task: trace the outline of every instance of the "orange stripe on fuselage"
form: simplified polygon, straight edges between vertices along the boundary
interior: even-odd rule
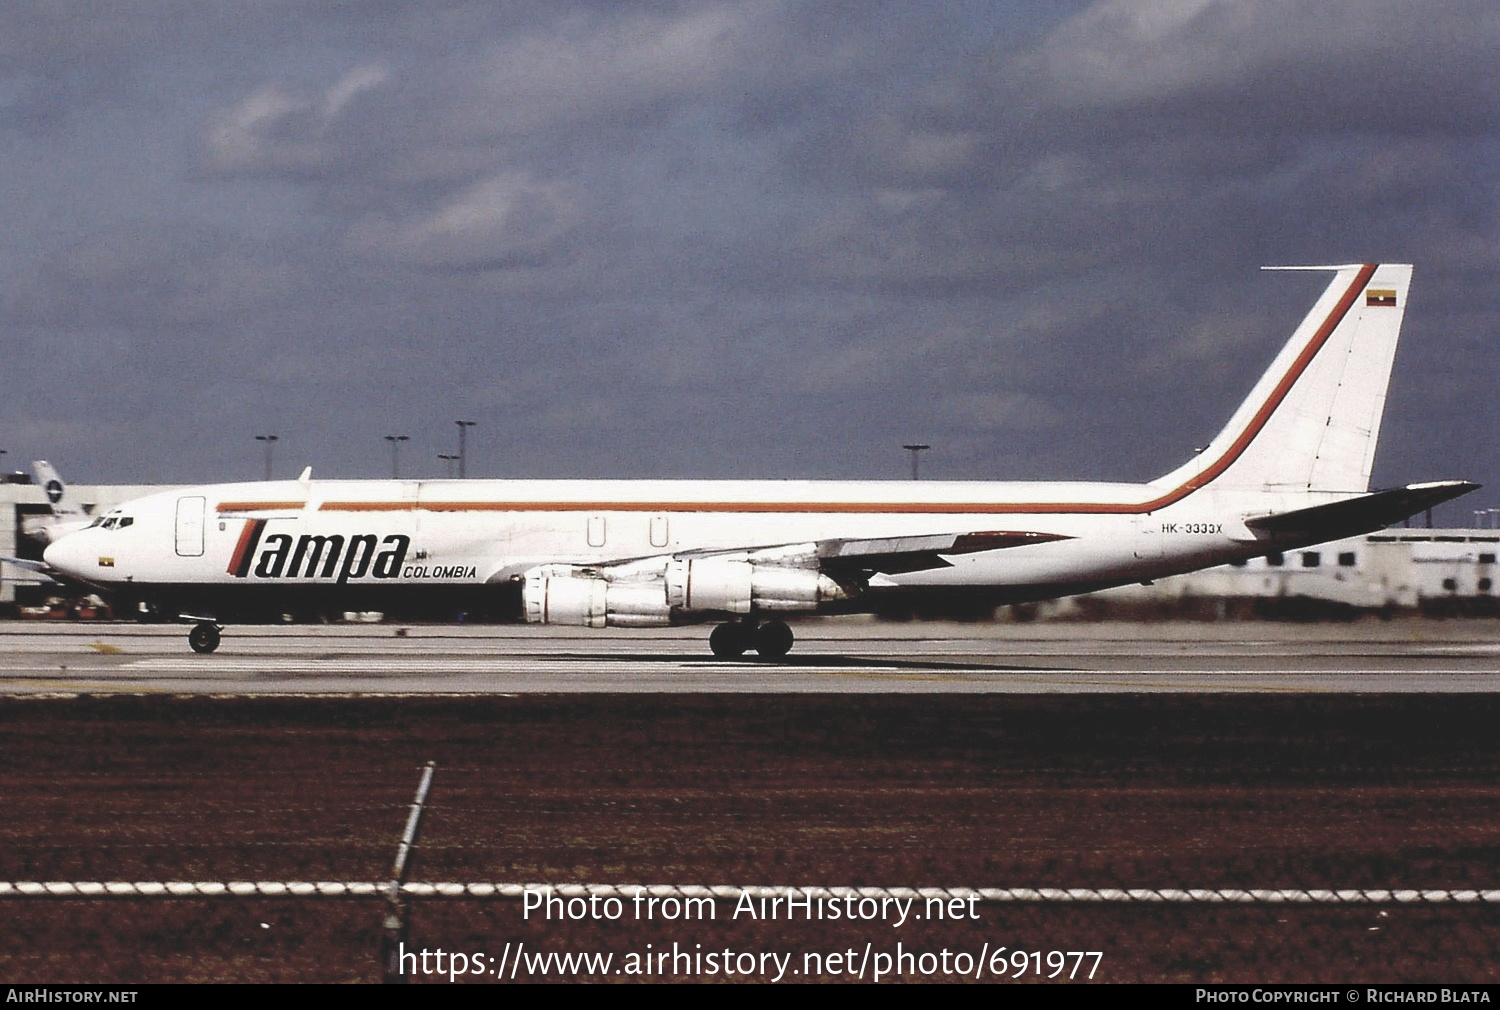
[[[992,514],[1072,511],[1135,510],[1139,505],[1085,504],[1005,504],[890,502],[853,503],[849,502],[732,502],[716,501],[694,502],[580,501],[438,502],[352,502],[330,501],[319,505],[319,511],[342,512],[400,512],[417,510],[431,512],[594,512],[777,513],[796,512],[817,513],[900,514],[904,513],[957,514],[987,513]]]
[[[640,512],[748,514],[785,513],[838,514],[1145,514],[1173,504],[1208,484],[1228,470],[1260,432],[1334,332],[1375,273],[1377,264],[1366,264],[1239,435],[1217,460],[1180,486],[1156,498],[1140,503],[946,503],[918,502],[724,502],[552,501],[469,502],[401,501],[324,501],[317,510],[333,512]],[[303,508],[302,502],[220,503],[219,511],[260,511]]]
[[[243,512],[302,510],[307,505],[305,501],[231,502],[220,502],[217,506],[218,513]]]

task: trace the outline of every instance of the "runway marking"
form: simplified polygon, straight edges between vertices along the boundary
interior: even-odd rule
[[[168,658],[135,660],[109,669],[161,673],[227,674],[316,672],[355,673],[372,676],[393,676],[405,673],[506,674],[537,672],[540,665],[552,673],[619,665],[618,677],[641,672],[683,671],[720,671],[725,673],[857,675],[896,678],[903,676],[990,678],[1027,675],[1119,677],[1203,676],[1230,677],[1411,677],[1410,670],[1373,670],[1357,666],[1346,668],[1250,668],[1207,670],[1195,668],[1140,668],[1105,670],[1018,665],[1000,670],[946,662],[942,670],[890,670],[884,660],[872,660],[864,667],[856,656],[841,660],[837,665],[803,661],[795,664],[757,663],[717,663],[699,660],[651,659],[625,663],[610,657],[584,659],[523,656],[508,659],[472,660],[393,658],[383,660],[380,673],[371,672],[368,659],[341,659],[252,658],[248,659]],[[1498,677],[1500,672],[1451,667],[1420,670],[1423,676],[1466,677]],[[21,671],[28,667],[0,665],[0,669]]]
[[[0,689],[14,692],[11,696],[32,699],[54,698],[61,699],[72,699],[84,695],[113,694],[146,694],[171,693],[161,688],[131,684],[124,686],[102,681],[76,681],[0,680]],[[40,683],[46,690],[34,690]]]

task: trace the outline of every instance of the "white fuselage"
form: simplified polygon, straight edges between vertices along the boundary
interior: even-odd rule
[[[843,541],[986,533],[1041,534],[1035,543],[941,554],[941,565],[886,574],[848,588],[856,595],[898,590],[985,588],[1056,593],[1147,579],[1260,553],[1268,549],[1243,527],[1247,516],[1335,500],[1327,495],[1236,494],[1232,503],[1208,488],[1174,501],[1153,485],[1086,483],[543,481],[318,481],[217,485],[164,493],[135,501],[48,548],[47,563],[70,575],[101,585],[236,587],[307,586],[387,588],[442,585],[480,587],[518,580],[537,565],[606,566],[629,577],[632,561],[647,575],[656,558],[725,552],[766,555],[790,564],[776,549]]]

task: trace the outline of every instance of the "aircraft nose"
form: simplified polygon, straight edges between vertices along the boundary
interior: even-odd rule
[[[87,574],[84,570],[83,562],[89,546],[80,542],[91,539],[89,537],[63,537],[48,545],[43,552],[43,559],[46,564],[65,574],[81,578]]]

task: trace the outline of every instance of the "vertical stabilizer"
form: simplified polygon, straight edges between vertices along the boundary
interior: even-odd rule
[[[47,498],[52,515],[59,520],[77,520],[85,518],[85,514],[71,497],[57,470],[46,460],[35,460],[32,464],[34,476]]]
[[[1333,280],[1225,428],[1193,461],[1152,483],[1159,486],[1192,489],[1212,483],[1217,487],[1290,492],[1365,492],[1368,487],[1392,364],[1406,305],[1412,267],[1405,264],[1366,264],[1321,268],[1335,271]]]

